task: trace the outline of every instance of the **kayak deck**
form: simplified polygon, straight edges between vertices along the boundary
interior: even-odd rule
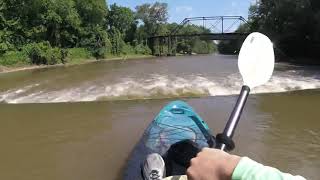
[[[147,155],[153,153],[158,153],[164,157],[172,145],[173,145],[182,141],[187,140],[191,141],[197,144],[197,147],[200,149],[204,147],[213,147],[215,143],[211,131],[205,122],[201,118],[189,105],[184,102],[180,101],[174,101],[169,104],[163,108],[160,112],[154,119],[146,130],[141,139],[134,149],[131,155],[124,173],[124,179],[133,179],[138,180],[143,179],[141,173],[141,166]],[[173,167],[180,170],[176,171],[172,171],[170,175],[180,175],[184,173],[186,169],[183,167]]]

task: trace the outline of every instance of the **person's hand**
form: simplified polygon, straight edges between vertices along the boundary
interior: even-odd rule
[[[187,170],[187,172],[188,180],[231,180],[232,174],[235,168],[239,162],[240,161],[240,157],[239,156],[231,155],[227,153],[220,150],[214,149],[205,148],[199,153],[198,153],[196,158],[191,159],[190,167]]]

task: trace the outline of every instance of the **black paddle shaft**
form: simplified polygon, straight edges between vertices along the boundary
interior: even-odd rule
[[[241,90],[241,92],[238,98],[235,106],[230,116],[223,133],[222,136],[226,137],[227,138],[231,141],[238,123],[239,121],[249,94],[250,92],[250,88],[247,86],[243,86]],[[229,149],[232,149],[232,146],[231,148],[227,147],[227,143],[225,142],[218,142],[218,146],[217,148],[222,150],[225,151]]]

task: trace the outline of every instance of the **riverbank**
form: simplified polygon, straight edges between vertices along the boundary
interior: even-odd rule
[[[49,65],[39,65],[21,64],[17,64],[9,66],[0,65],[0,73],[7,73],[20,71],[36,69],[48,68],[52,67],[65,66],[72,66],[76,65],[92,63],[100,61],[111,61],[120,60],[124,61],[128,60],[141,59],[153,58],[156,56],[149,55],[137,54],[133,54],[131,55],[111,56],[110,56],[107,58],[98,60],[93,58],[79,59],[68,59],[67,63],[63,64]]]
[[[283,62],[288,63],[293,65],[304,66],[320,66],[320,60],[315,58],[298,57],[280,57],[282,58],[278,58],[278,62]]]

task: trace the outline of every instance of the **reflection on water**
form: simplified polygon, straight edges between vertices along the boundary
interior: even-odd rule
[[[121,173],[131,150],[142,134],[145,128],[152,119],[169,100],[140,100],[138,101],[125,101],[49,104],[26,104],[16,105],[0,104],[1,119],[0,124],[0,140],[1,144],[0,155],[0,179],[48,180],[61,179],[75,180],[100,179],[121,179]],[[320,123],[316,118],[319,114],[317,106],[320,99],[319,91],[305,91],[297,93],[276,94],[254,95],[250,97],[235,137],[237,147],[235,153],[248,156],[254,159],[292,173],[303,175],[311,179],[319,178],[320,156]],[[186,99],[208,123],[215,133],[221,132],[232,108],[236,97],[231,96],[227,97],[221,97]]]

